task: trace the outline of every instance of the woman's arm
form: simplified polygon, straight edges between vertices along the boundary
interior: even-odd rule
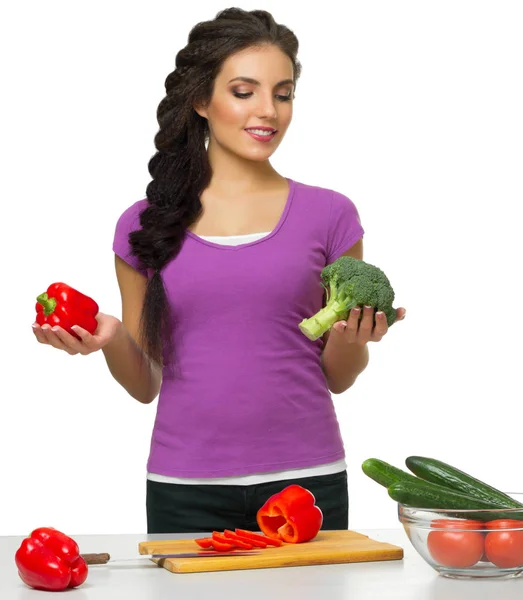
[[[116,381],[121,384],[132,397],[145,404],[153,401],[159,393],[162,379],[161,368],[150,361],[145,354],[139,344],[139,325],[147,281],[146,277],[139,273],[119,257],[115,255],[115,267],[122,300],[122,320],[114,337],[107,345],[102,348],[109,370]]]
[[[368,341],[379,342],[388,331],[387,317],[382,311],[376,311],[373,307],[363,308],[362,316],[359,307],[352,309],[346,321],[340,321],[334,324],[330,331],[324,335],[324,349],[322,355],[322,366],[330,392],[337,394],[344,392],[354,384],[358,376],[365,370],[369,362]],[[349,249],[344,255],[363,260],[363,244],[361,240]],[[396,313],[396,321],[403,320],[406,313],[405,308],[397,308]]]

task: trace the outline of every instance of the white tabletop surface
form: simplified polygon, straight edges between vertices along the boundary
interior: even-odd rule
[[[523,596],[523,577],[506,580],[453,580],[440,576],[419,557],[402,529],[384,530],[357,530],[374,539],[401,546],[404,550],[404,559],[392,561],[215,572],[176,574],[159,567],[147,558],[138,558],[138,543],[143,540],[194,538],[196,535],[149,535],[137,534],[115,535],[73,535],[82,553],[109,552],[114,563],[90,567],[88,579],[81,587],[65,592],[41,592],[27,587],[19,578],[13,556],[24,537],[8,536],[0,537],[0,599],[5,600],[45,600],[56,596],[66,600],[174,600],[184,599],[243,600],[320,600],[378,600],[521,600]],[[117,559],[136,559],[125,562]]]

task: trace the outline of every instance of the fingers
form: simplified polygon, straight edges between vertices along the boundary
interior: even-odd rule
[[[370,340],[373,332],[375,317],[375,312],[374,307],[369,306],[365,306],[363,310],[363,316],[361,320],[360,327],[360,331],[364,339],[364,343]]]
[[[375,313],[374,307],[366,306],[362,308],[358,307],[353,308],[350,312],[346,322],[340,321],[334,325],[334,329],[341,335],[344,342],[349,343],[358,343],[363,345],[371,341],[379,341],[388,331],[387,319],[384,313],[379,311]]]
[[[44,344],[50,345],[57,349],[62,350],[71,355],[77,354],[80,352],[79,343],[76,339],[60,327],[52,327],[47,324],[40,326],[34,323],[33,330],[38,341]]]
[[[373,333],[373,341],[379,341],[387,333],[388,329],[388,325],[386,316],[384,312],[377,311],[375,315],[375,325]]]
[[[406,315],[406,309],[402,307],[397,309],[396,310],[396,321],[399,321],[404,319]]]
[[[341,335],[344,342],[349,343],[359,342],[364,343],[369,340],[367,338],[372,330],[373,322],[373,309],[366,307],[363,310],[359,307],[355,307],[350,312],[346,321],[340,321],[334,325],[334,329]]]
[[[371,341],[379,341],[387,331],[387,322],[384,313],[375,311],[374,307],[364,305],[363,309],[352,309],[347,328],[349,331],[349,341],[357,342],[363,345]]]
[[[389,329],[386,316],[384,312],[380,311],[375,312],[374,307],[366,306],[362,308],[356,307],[351,310],[346,321],[340,321],[334,324],[333,328],[337,333],[339,337],[336,339],[342,340],[347,343],[357,343],[363,345],[370,341],[375,342],[380,341]],[[397,320],[404,320],[406,313],[406,309],[402,308],[396,309]]]
[[[79,336],[81,340],[84,344],[88,345],[92,342],[93,336],[92,334],[83,328],[77,325],[73,325],[72,330]]]
[[[354,307],[350,312],[347,321],[347,325],[344,332],[344,336],[345,340],[349,343],[354,343],[358,335],[358,329],[360,325],[360,321],[361,309],[358,307]]]
[[[32,325],[33,331],[33,332],[38,342],[44,344],[48,344],[48,342],[44,332],[42,332],[42,330],[39,324],[35,323]]]
[[[78,353],[86,355],[91,351],[83,344],[83,340],[79,340],[74,336],[68,333],[67,331],[60,327],[56,327],[58,328],[53,328],[53,330],[60,341],[65,347],[74,352],[74,354]],[[77,331],[77,326],[72,326],[73,331],[79,335]],[[84,331],[82,328],[82,332]]]

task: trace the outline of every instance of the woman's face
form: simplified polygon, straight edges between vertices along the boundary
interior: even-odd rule
[[[208,120],[210,135],[209,148],[220,147],[245,159],[259,161],[267,160],[280,144],[292,119],[292,107],[294,90],[292,61],[276,46],[266,46],[259,48],[248,48],[229,57],[224,63],[215,81],[213,95],[210,102],[206,107],[196,109],[199,114]]]

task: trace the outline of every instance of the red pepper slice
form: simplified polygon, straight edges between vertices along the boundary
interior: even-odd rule
[[[269,545],[278,547],[282,545],[282,540],[278,539],[271,538],[265,535],[261,535],[251,531],[247,530],[239,529],[235,529],[236,533],[240,536],[250,541],[254,544],[259,544],[265,547]]]
[[[255,540],[249,537],[242,535],[237,534],[239,539],[240,539],[252,544],[254,547],[259,548],[265,548],[269,545],[266,541],[261,539],[260,537],[260,540]]]
[[[227,539],[223,534],[217,531],[213,531],[212,536],[212,542],[217,541],[223,543],[232,543],[231,540]]]
[[[292,484],[270,497],[257,513],[257,522],[262,532],[268,537],[282,540],[289,543],[299,543],[309,541],[317,535],[323,522],[323,515],[321,509],[315,505],[315,497],[310,491],[296,484]]]
[[[244,549],[253,549],[253,544],[237,535],[233,531],[225,529],[223,533],[223,538],[229,543],[234,543],[235,546]]]
[[[230,536],[226,536],[222,533],[214,531],[212,537],[213,544],[216,542],[228,544],[232,544],[233,546],[238,547],[245,549],[252,549],[252,545],[244,542],[235,538],[231,538]]]
[[[23,540],[15,555],[15,560],[20,578],[28,586],[38,590],[59,591],[80,586],[87,579],[88,569],[84,559],[80,556],[78,546],[73,539],[59,531],[52,528],[43,527],[34,530],[29,537]]]
[[[78,339],[81,338],[70,328],[74,325],[78,325],[92,334],[96,331],[98,323],[95,317],[99,311],[98,304],[91,298],[64,283],[52,283],[46,291],[37,297],[36,310],[36,321],[39,325],[48,324],[52,326],[59,326]]]
[[[220,541],[213,539],[212,545],[216,551],[227,551],[231,550],[235,547],[234,544],[228,543],[224,543]]]

